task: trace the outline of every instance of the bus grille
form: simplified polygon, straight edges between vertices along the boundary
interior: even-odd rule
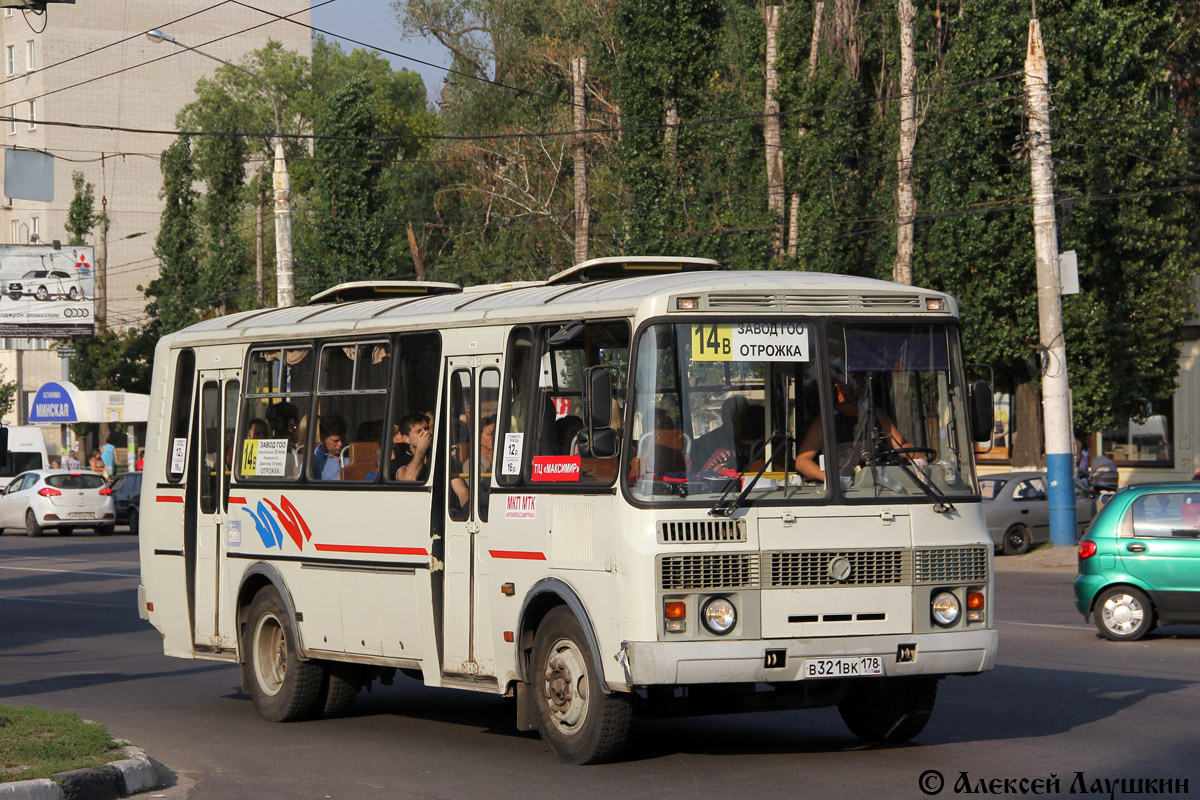
[[[985,582],[988,577],[988,555],[986,546],[972,546],[970,547],[951,547],[919,549],[914,552],[915,583],[954,583]]]
[[[906,550],[891,550],[778,552],[770,554],[770,586],[782,588],[791,587],[890,585],[906,583],[909,571],[906,564]],[[830,564],[841,557],[849,564],[849,574],[843,579],[837,579],[838,569],[830,570]],[[844,563],[834,566],[844,568]]]
[[[759,557],[757,553],[712,553],[714,554],[662,556],[660,563],[660,587],[666,591],[755,588],[759,585]]]
[[[661,521],[658,525],[658,542],[668,544],[689,543],[746,542],[746,528],[743,520],[715,519],[707,520]]]

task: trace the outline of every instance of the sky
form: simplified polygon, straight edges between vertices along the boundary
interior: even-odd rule
[[[381,48],[413,58],[447,67],[450,63],[450,53],[438,43],[417,38],[405,39],[388,0],[336,0],[323,4],[324,0],[312,0],[311,25],[337,35],[328,38],[349,37],[369,45],[374,49]],[[431,101],[438,96],[446,74],[445,70],[425,65],[385,53],[394,69],[405,68],[418,72],[422,77]],[[340,40],[344,49],[351,50],[362,46],[355,43]]]

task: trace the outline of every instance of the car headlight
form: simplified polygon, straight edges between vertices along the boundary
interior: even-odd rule
[[[960,602],[952,592],[942,591],[934,596],[931,603],[931,615],[934,623],[942,627],[951,627],[958,621],[961,614]]]
[[[704,626],[712,633],[718,635],[725,635],[732,631],[736,625],[737,617],[736,609],[732,602],[724,597],[715,597],[708,600],[704,605],[701,611],[701,619]]]

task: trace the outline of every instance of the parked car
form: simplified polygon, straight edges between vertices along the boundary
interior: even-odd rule
[[[111,486],[113,500],[115,507],[117,524],[127,524],[131,533],[136,535],[138,530],[140,511],[139,507],[142,479],[142,472],[127,472],[119,475]]]
[[[57,469],[39,469],[25,472],[15,477],[0,495],[0,533],[7,528],[23,528],[29,536],[40,536],[44,530],[53,528],[63,535],[69,534],[77,527],[93,527],[99,535],[112,535],[115,524],[115,509],[110,489],[99,474]]]
[[[1113,641],[1138,641],[1161,623],[1200,623],[1200,489],[1193,483],[1132,485],[1118,492],[1097,517],[1078,548],[1078,574],[1074,584],[1075,604],[1086,620],[1092,615],[1100,634]]]
[[[26,295],[31,295],[39,300],[61,299],[76,300],[82,299],[84,295],[78,277],[64,270],[50,269],[29,270],[20,280],[10,281],[7,286],[7,292],[12,299],[17,300]]]
[[[990,536],[997,550],[1009,555],[1018,555],[1027,552],[1034,546],[1048,542],[1050,537],[1049,509],[1046,473],[1034,471],[982,475],[980,481],[985,516]],[[1096,513],[1096,498],[1090,490],[1079,484],[1074,485],[1076,508],[1076,539],[1081,536]]]

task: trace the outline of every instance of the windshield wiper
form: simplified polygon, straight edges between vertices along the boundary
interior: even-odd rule
[[[882,456],[894,456],[895,462],[934,503],[933,510],[937,513],[953,512],[957,510],[954,506],[939,489],[916,470],[907,456],[913,453],[927,454],[923,448],[880,448],[876,451]]]
[[[736,478],[731,478],[717,501],[708,513],[712,516],[719,516],[730,517],[744,502],[758,481],[770,465],[770,460],[764,458],[763,465],[749,482],[745,486],[740,494],[729,503],[725,504],[725,499],[735,484]],[[763,446],[764,455],[767,447],[773,445],[777,437],[783,437],[786,445],[787,438],[781,430],[773,432],[768,440]],[[751,456],[751,461],[755,455],[752,451]],[[785,451],[785,463],[787,455]]]

